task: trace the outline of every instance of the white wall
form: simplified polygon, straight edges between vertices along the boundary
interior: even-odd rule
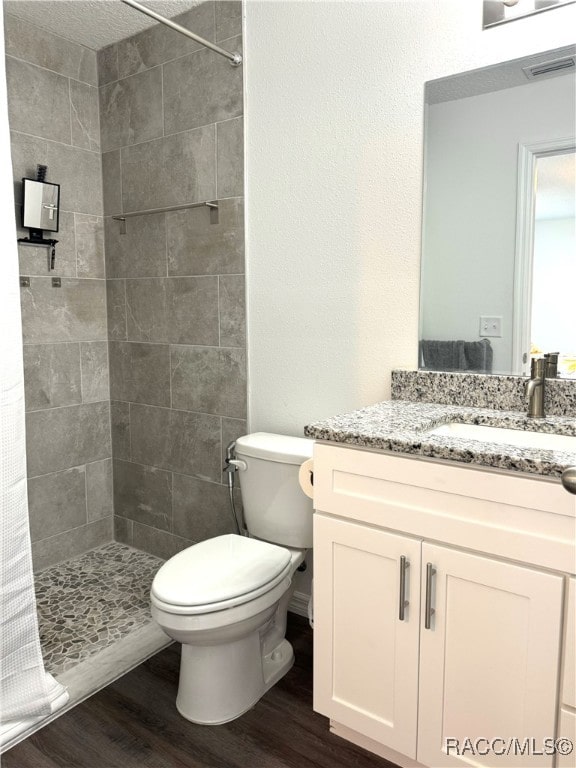
[[[423,251],[425,255],[423,277],[421,330],[422,338],[478,340],[480,315],[503,317],[502,337],[490,339],[494,350],[493,372],[508,373],[512,370],[514,264],[516,241],[518,163],[518,145],[562,139],[574,134],[576,103],[573,76],[564,76],[463,99],[429,105],[426,132],[426,210]]]
[[[300,434],[306,423],[388,398],[390,374],[393,367],[416,367],[417,354],[422,165],[423,91],[425,81],[571,43],[576,22],[576,5],[570,5],[482,32],[482,0],[405,0],[401,2],[290,2],[283,0],[246,0],[245,39],[246,116],[245,120],[250,428]]]

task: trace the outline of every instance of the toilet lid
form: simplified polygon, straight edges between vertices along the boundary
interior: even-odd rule
[[[271,581],[285,570],[292,557],[287,549],[262,541],[232,534],[228,534],[210,539],[185,549],[168,560],[157,572],[152,585],[152,594],[160,600],[173,605],[196,606],[222,602],[254,591]]]

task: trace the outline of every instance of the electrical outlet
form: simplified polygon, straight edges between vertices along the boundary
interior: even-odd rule
[[[479,337],[502,337],[502,316],[480,316],[480,322]]]

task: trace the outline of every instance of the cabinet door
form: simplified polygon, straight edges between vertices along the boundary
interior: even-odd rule
[[[570,707],[576,710],[576,578],[573,577],[568,580],[568,587],[564,650],[563,677],[561,703]]]
[[[417,689],[420,597],[420,541],[357,524],[329,518],[317,513],[314,521],[314,708],[331,719],[408,756],[415,758],[416,748]],[[405,570],[405,599],[410,603],[405,607],[404,619],[400,620],[400,573],[402,556],[409,565]]]
[[[576,764],[576,756],[574,751],[576,748],[576,712],[562,707],[560,711],[558,734],[560,739],[564,740],[556,759],[556,768],[573,768]]]
[[[563,580],[560,576],[425,543],[422,547],[422,614],[419,709],[418,761],[430,766],[517,766],[521,768],[553,765],[552,755],[528,755],[525,739],[535,746],[532,752],[546,752],[543,739],[554,738],[563,590]],[[511,754],[500,756],[490,749],[486,755],[477,753],[488,749],[487,742],[481,742],[472,750],[462,748],[478,739],[518,739],[520,747],[511,747]],[[431,603],[434,609],[430,629],[425,629],[427,563],[433,567]],[[457,755],[454,740],[458,740],[461,752]],[[502,751],[502,742],[497,742],[496,751]]]

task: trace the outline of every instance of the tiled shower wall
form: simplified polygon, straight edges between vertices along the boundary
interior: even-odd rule
[[[37,570],[112,539],[112,476],[102,201],[96,53],[6,14],[5,20],[6,62],[17,222],[21,222],[21,177],[35,177],[37,163],[48,165],[47,181],[61,183],[61,218],[54,272],[49,271],[45,248],[19,247],[20,273],[30,277],[30,287],[21,289],[24,349],[29,506],[34,565]],[[52,276],[61,277],[61,288],[52,287]],[[29,234],[19,229],[19,237]]]
[[[34,177],[37,163],[48,164],[47,180],[61,183],[61,215],[55,271],[49,273],[46,249],[19,246],[20,272],[30,278],[30,287],[22,290],[30,519],[35,569],[40,569],[111,540],[114,526],[116,539],[165,557],[194,541],[231,530],[227,493],[221,472],[226,443],[246,431],[242,118],[242,72],[178,34],[160,25],[98,53],[6,14],[5,27],[10,120],[18,223],[20,219],[21,177]],[[178,18],[179,22],[234,51],[241,48],[241,2],[207,2]],[[219,198],[219,223],[213,223],[207,208],[138,217],[128,220],[125,236],[110,215]],[[52,287],[52,277],[61,277],[61,288]]]
[[[115,538],[165,558],[193,542],[232,530],[226,485],[222,472],[224,450],[228,442],[246,431],[246,377],[245,373],[242,68],[233,68],[229,62],[166,27],[160,25],[98,52],[103,163],[106,261],[114,479]],[[241,2],[205,2],[177,19],[184,26],[234,52],[241,47]],[[213,224],[207,207],[127,218],[125,235],[110,216],[216,199],[220,200],[219,221]]]

